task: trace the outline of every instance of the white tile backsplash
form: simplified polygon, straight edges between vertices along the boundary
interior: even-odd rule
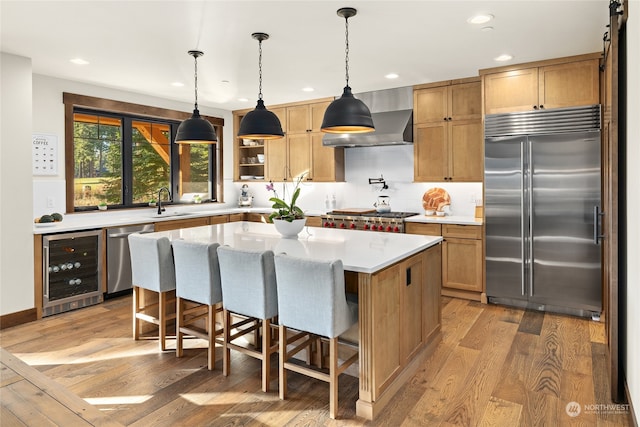
[[[451,196],[451,213],[455,215],[473,216],[475,206],[474,199],[482,197],[482,183],[413,183],[413,145],[408,145],[395,146],[346,148],[345,156],[345,183],[303,183],[298,205],[307,210],[318,211],[326,211],[325,202],[335,194],[337,208],[372,208],[379,195],[390,195],[392,210],[423,213],[422,196],[429,188],[438,187],[445,189]],[[250,191],[254,196],[254,206],[270,206],[268,199],[273,195],[266,191],[266,183],[248,183]],[[225,192],[228,202],[234,203],[238,196],[241,183],[233,183],[233,191],[230,185],[225,185]],[[381,191],[379,185],[368,185],[369,178],[379,178],[382,174],[389,188]],[[282,197],[283,183],[275,183],[278,196]],[[286,186],[290,194],[293,184],[288,183]]]

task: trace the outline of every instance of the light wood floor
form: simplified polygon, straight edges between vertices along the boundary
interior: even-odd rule
[[[399,393],[374,424],[355,417],[355,403],[358,393],[358,379],[343,375],[340,380],[339,420],[328,419],[328,384],[289,372],[289,395],[286,401],[279,401],[275,369],[273,387],[276,391],[265,394],[260,391],[260,361],[232,352],[232,376],[222,377],[220,361],[213,372],[206,370],[206,349],[187,349],[184,358],[177,359],[173,351],[159,353],[157,341],[133,341],[131,337],[131,297],[123,297],[95,306],[0,331],[0,345],[10,353],[2,352],[1,401],[0,423],[3,427],[11,425],[66,425],[202,426],[207,425],[252,426],[316,425],[337,426],[379,425],[384,426],[570,426],[630,426],[628,411],[618,414],[591,406],[609,404],[603,324],[572,317],[526,311],[443,297],[443,340],[421,369]],[[582,411],[577,417],[569,417],[565,409],[570,401],[580,403]],[[63,407],[72,415],[65,423],[56,422]],[[107,416],[103,418],[80,400],[74,400],[75,394]],[[77,414],[86,422],[72,422]]]

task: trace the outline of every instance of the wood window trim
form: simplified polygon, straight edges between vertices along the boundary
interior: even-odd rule
[[[181,121],[191,117],[191,113],[156,107],[89,96],[63,92],[63,101],[65,112],[65,179],[66,201],[66,212],[71,213],[75,212],[74,199],[74,146],[73,142],[74,128],[74,111],[76,107],[92,109],[108,112],[112,112],[152,118],[169,119]],[[216,199],[220,201],[224,200],[223,189],[223,134],[224,118],[201,115],[215,127],[218,140],[215,148],[216,154]]]

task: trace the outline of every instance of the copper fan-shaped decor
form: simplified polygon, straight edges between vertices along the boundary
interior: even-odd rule
[[[451,200],[449,195],[447,191],[441,188],[436,187],[428,190],[424,193],[423,198],[422,205],[425,210],[429,210],[442,211],[444,207],[451,204]]]

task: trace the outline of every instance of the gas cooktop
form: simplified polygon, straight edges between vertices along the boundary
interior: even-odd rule
[[[413,216],[418,215],[418,213],[412,212],[397,212],[393,211],[389,212],[377,212],[355,213],[346,214],[340,211],[338,212],[331,211],[324,216],[335,216],[366,217],[389,218],[401,219]]]
[[[391,232],[400,233],[404,232],[404,218],[416,215],[418,213],[406,212],[358,212],[346,213],[343,211],[333,211],[321,216],[323,220],[323,227],[328,228],[334,228],[371,231]]]

